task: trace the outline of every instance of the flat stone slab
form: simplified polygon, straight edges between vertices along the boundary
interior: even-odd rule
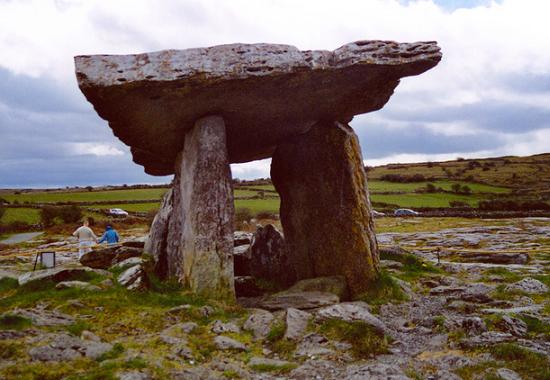
[[[177,155],[183,148],[185,134],[202,116],[215,114],[223,117],[227,130],[227,143],[230,162],[243,162],[270,157],[276,146],[286,139],[305,132],[321,119],[348,122],[355,115],[380,109],[389,99],[402,77],[417,75],[437,65],[442,56],[436,42],[399,43],[391,41],[357,41],[343,46],[333,51],[300,51],[294,46],[271,44],[234,44],[182,50],[171,50],[131,55],[84,55],[75,57],[76,74],[80,88],[100,116],[108,121],[115,135],[131,147],[134,161],[144,166],[146,172],[155,175],[166,175],[174,173],[174,163]]]

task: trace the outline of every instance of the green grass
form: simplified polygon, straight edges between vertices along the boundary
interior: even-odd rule
[[[390,302],[397,302],[406,301],[408,298],[394,278],[386,271],[382,270],[378,280],[371,283],[368,290],[360,295],[359,295],[358,299],[366,302],[374,306],[373,312],[376,312],[378,307],[383,304],[386,304]]]
[[[482,193],[503,194],[508,193],[512,190],[508,188],[461,181],[441,181],[404,183],[398,183],[385,181],[373,180],[368,182],[369,191],[372,193],[381,192],[413,192],[420,188],[425,188],[428,183],[433,183],[436,187],[440,187],[446,191],[451,191],[453,184],[458,183],[462,186],[467,185],[473,193]]]
[[[449,207],[451,201],[459,201],[464,202],[473,207],[477,207],[479,201],[484,199],[484,197],[477,195],[462,195],[443,193],[409,193],[405,194],[371,194],[370,198],[373,203],[382,203],[393,204],[402,207],[410,207],[414,208],[429,207]]]
[[[260,372],[268,372],[278,374],[284,374],[289,372],[297,367],[297,364],[291,363],[285,363],[287,364],[279,365],[260,364],[249,366],[254,370]]]
[[[14,222],[24,222],[30,224],[35,224],[40,222],[40,210],[32,208],[6,208],[6,210],[0,221],[2,223],[6,224]]]
[[[330,319],[321,324],[319,331],[330,339],[344,341],[352,345],[351,351],[356,358],[371,358],[377,355],[388,353],[388,338],[376,331],[369,325],[363,322],[347,322],[335,319]]]
[[[101,204],[89,206],[86,207],[101,209],[120,208],[126,211],[133,212],[145,212],[154,211],[158,210],[160,206],[160,202],[149,202],[145,203],[119,204],[114,203],[112,204]]]
[[[17,315],[7,313],[0,316],[0,330],[22,330],[31,326],[32,322],[28,319]]]
[[[401,262],[403,266],[400,271],[396,276],[406,281],[411,281],[427,275],[425,274],[434,274],[443,273],[442,270],[412,254],[393,254],[383,251],[382,252],[379,258]]]
[[[75,202],[121,201],[132,200],[142,200],[161,199],[164,194],[167,190],[166,188],[155,188],[151,189],[138,189],[120,190],[98,191],[58,191],[45,192],[43,191],[35,191],[27,193],[16,194],[12,193],[2,195],[2,197],[11,202],[16,200],[20,203],[28,202],[33,203]]]
[[[244,208],[248,208],[254,214],[261,212],[275,213],[276,215],[279,211],[280,201],[279,199],[267,198],[269,199],[258,199],[238,200],[240,199],[235,200],[235,209]]]

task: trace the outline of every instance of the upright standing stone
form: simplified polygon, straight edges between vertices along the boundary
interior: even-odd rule
[[[234,298],[233,267],[232,253],[234,244],[233,239],[234,215],[233,194],[230,168],[227,154],[225,126],[222,117],[210,116],[197,121],[194,128],[186,134],[184,148],[177,162],[177,170],[181,200],[181,212],[176,207],[178,203],[174,202],[174,212],[180,212],[182,216],[181,225],[181,255],[183,272],[170,266],[180,264],[176,259],[168,257],[169,273],[174,273],[195,293],[214,298]]]
[[[338,122],[321,122],[312,127],[310,131],[278,146],[272,159],[271,178],[281,198],[280,214],[292,265],[299,279],[323,276],[344,275],[352,295],[356,295],[368,289],[370,280],[376,279],[379,268],[379,260],[367,187],[367,181],[357,136],[349,126]]]
[[[167,275],[167,239],[168,235],[170,218],[172,214],[173,190],[170,188],[164,196],[160,208],[153,221],[144,248],[144,252],[153,256],[155,264],[155,271],[161,278],[165,278]]]

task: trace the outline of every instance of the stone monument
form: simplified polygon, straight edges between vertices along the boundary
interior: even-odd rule
[[[437,65],[442,56],[436,42],[400,43],[389,41],[356,41],[333,51],[301,51],[292,46],[271,44],[234,44],[183,50],[170,50],[132,55],[86,55],[74,57],[79,87],[101,117],[109,122],[115,136],[131,147],[133,159],[152,175],[174,175],[173,187],[165,196],[153,223],[146,248],[155,258],[157,270],[162,277],[175,278],[195,292],[208,297],[225,298],[234,296],[232,255],[234,214],[230,164],[272,157],[271,177],[281,199],[280,217],[291,260],[297,279],[343,274],[353,295],[362,293],[377,276],[379,261],[365,174],[358,138],[348,124],[355,115],[378,110],[387,102],[402,77],[418,75]]]

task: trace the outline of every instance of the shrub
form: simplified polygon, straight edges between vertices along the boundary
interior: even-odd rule
[[[430,193],[434,193],[437,192],[437,188],[434,184],[430,183],[429,182],[426,186],[426,192]]]
[[[253,217],[252,211],[248,208],[240,208],[235,211],[235,220],[237,223],[245,221],[250,221]]]
[[[73,205],[67,206],[44,206],[41,210],[40,216],[42,224],[47,227],[51,226],[56,223],[56,219],[60,220],[65,223],[76,223],[82,219],[82,211],[79,206]]]
[[[4,208],[0,202],[0,219],[2,218],[4,214],[6,209],[5,210],[5,206]]]
[[[467,203],[463,201],[460,201],[454,200],[449,202],[450,207],[457,208],[464,208],[469,207],[471,206]]]

